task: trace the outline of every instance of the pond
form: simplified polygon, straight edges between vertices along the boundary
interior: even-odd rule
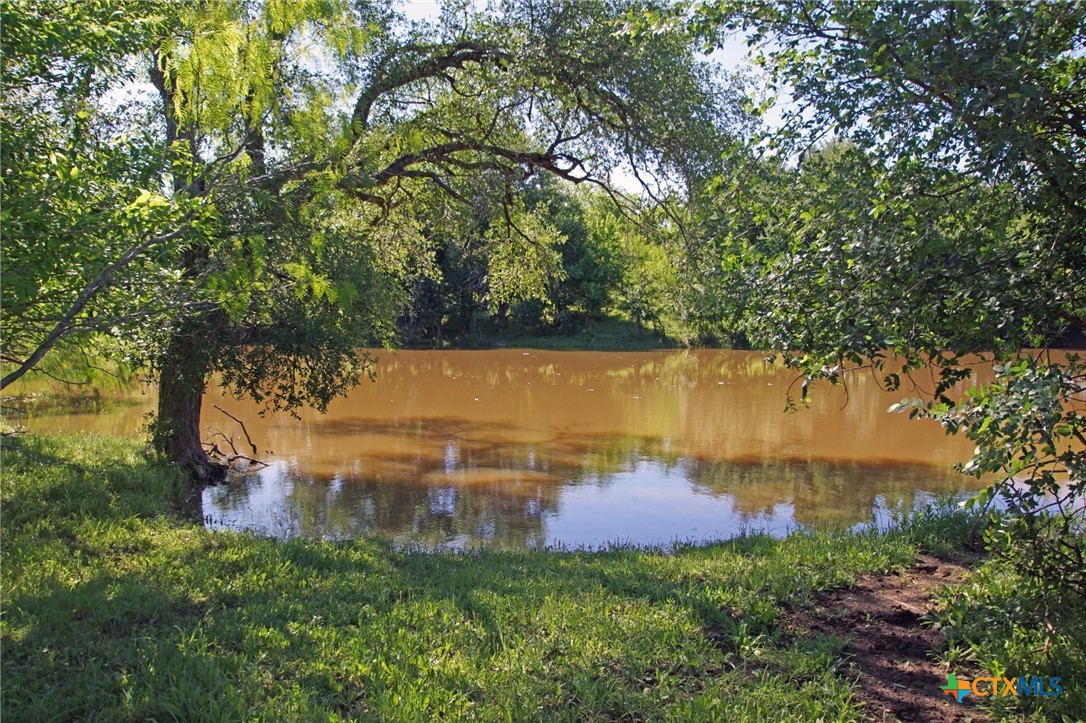
[[[502,349],[493,351],[381,351],[375,382],[365,382],[321,416],[312,410],[260,417],[256,404],[209,391],[202,421],[207,436],[230,437],[240,451],[251,452],[235,416],[244,422],[268,467],[203,491],[204,522],[211,528],[247,529],[279,537],[344,538],[369,535],[424,548],[600,547],[616,543],[651,545],[709,541],[752,530],[783,534],[793,529],[861,525],[895,510],[914,508],[942,495],[964,494],[978,484],[953,472],[951,464],[969,457],[969,441],[945,436],[940,426],[885,411],[904,394],[885,392],[868,372],[853,375],[845,389],[818,388],[810,409],[785,413],[786,391],[796,373],[766,363],[761,353],[708,350],[608,353]],[[83,409],[30,418],[31,431],[92,431],[137,435],[154,403],[153,390],[142,390]]]

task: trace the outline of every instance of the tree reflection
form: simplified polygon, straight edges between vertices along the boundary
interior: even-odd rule
[[[571,490],[588,487],[613,496],[628,494],[623,486],[646,461],[664,478],[679,478],[685,482],[681,489],[668,491],[671,503],[706,504],[707,497],[738,521],[733,533],[754,519],[778,519],[786,507],[790,526],[847,526],[868,521],[876,508],[911,507],[932,494],[958,493],[962,478],[929,466],[855,463],[815,460],[722,460],[679,454],[667,438],[565,431],[559,436],[511,424],[479,424],[467,419],[443,417],[381,421],[356,418],[329,420],[321,434],[360,440],[354,457],[323,473],[295,461],[278,463],[231,486],[205,495],[205,511],[215,524],[283,537],[345,538],[370,535],[425,548],[494,546],[504,548],[538,547],[553,543],[577,545],[577,540],[553,539],[547,524],[565,514],[563,500]],[[658,539],[658,529],[636,529],[625,536],[632,541]],[[674,530],[675,520],[661,520],[661,529]]]
[[[685,462],[690,483],[713,494],[732,496],[737,511],[748,517],[771,514],[777,505],[792,503],[794,522],[808,528],[845,527],[869,521],[876,508],[898,508],[911,509],[932,496],[953,495],[961,492],[964,478],[947,470],[917,465],[878,465],[807,460],[730,462],[692,459]]]
[[[502,479],[464,484],[445,484],[378,477],[316,477],[299,473],[295,467],[278,463],[231,486],[213,489],[205,496],[205,513],[214,525],[251,530],[278,537],[344,538],[374,536],[426,548],[492,546],[507,548],[539,547],[545,543],[543,516],[556,511],[560,485],[521,478],[512,470]]]

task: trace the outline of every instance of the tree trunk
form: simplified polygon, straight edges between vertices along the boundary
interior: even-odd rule
[[[194,348],[194,337],[187,334],[175,334],[160,364],[158,410],[154,439],[156,448],[192,476],[193,480],[200,484],[215,484],[225,476],[226,466],[212,461],[201,444],[200,423],[203,393],[206,385],[206,365],[199,350]]]
[[[206,316],[195,316],[185,321],[174,331],[158,364],[159,390],[158,413],[154,428],[154,446],[171,460],[189,473],[197,484],[214,484],[225,476],[226,466],[212,461],[200,442],[200,421],[202,401],[215,342],[215,332],[222,319],[221,310]],[[149,77],[159,93],[166,124],[166,140],[170,149],[177,140],[186,142],[192,161],[200,159],[197,125],[182,128],[175,113],[177,90],[175,77],[168,77],[164,69],[170,63],[164,38],[156,48]],[[181,267],[185,277],[194,278],[200,274],[208,259],[210,248],[203,244],[196,244],[183,253]],[[173,181],[175,195],[201,196],[205,190],[203,174],[196,173],[186,176],[175,172]],[[264,138],[258,133],[250,141],[250,149],[260,173],[264,172]],[[169,160],[177,160],[172,149]]]

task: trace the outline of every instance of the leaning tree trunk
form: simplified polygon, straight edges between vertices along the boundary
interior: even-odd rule
[[[207,371],[206,358],[196,346],[195,337],[189,334],[175,334],[160,362],[158,411],[154,436],[155,446],[173,462],[188,472],[198,484],[211,484],[223,479],[227,466],[212,461],[202,445],[200,435],[200,422],[203,393],[206,385]]]

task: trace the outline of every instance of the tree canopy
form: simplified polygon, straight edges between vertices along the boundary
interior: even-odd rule
[[[554,260],[560,234],[520,198],[518,186],[537,172],[604,187],[613,168],[624,163],[649,184],[694,183],[720,172],[723,162],[713,142],[746,123],[737,92],[696,56],[691,40],[678,30],[638,37],[621,31],[624,23],[646,11],[672,13],[665,5],[637,0],[502,2],[484,13],[449,3],[438,24],[407,23],[390,2],[272,0],[154,3],[100,0],[86,4],[5,3],[4,138],[26,138],[26,144],[5,143],[5,267],[18,280],[5,286],[5,361],[15,367],[5,385],[32,368],[61,343],[113,345],[112,356],[148,366],[159,383],[158,447],[203,478],[215,473],[197,439],[200,399],[208,378],[217,374],[229,388],[287,410],[307,402],[320,408],[364,377],[368,367],[360,346],[389,342],[402,302],[403,275],[433,255],[440,208],[467,202],[466,185],[485,177],[500,213],[482,238],[490,254],[490,287],[495,299],[523,294]],[[54,199],[45,209],[34,204],[44,194]]]

